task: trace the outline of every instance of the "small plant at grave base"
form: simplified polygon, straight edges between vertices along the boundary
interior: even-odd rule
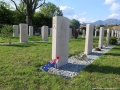
[[[117,38],[116,37],[112,37],[111,36],[110,41],[109,43],[114,45],[117,44]]]
[[[96,46],[95,51],[101,51],[101,50],[98,46],[97,48]]]
[[[86,54],[82,53],[75,55],[75,58],[79,60],[83,60],[87,57]]]
[[[93,49],[94,48],[97,46],[93,45]]]
[[[10,45],[11,43],[11,41],[13,33],[14,30],[12,26],[8,25],[4,25],[0,30],[0,36],[3,40],[4,39],[6,38],[8,41]]]

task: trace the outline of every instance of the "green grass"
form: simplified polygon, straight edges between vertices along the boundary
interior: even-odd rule
[[[42,36],[28,36],[28,41],[42,41]],[[19,37],[12,37],[12,40],[10,41],[15,42],[19,42],[20,41]],[[7,41],[9,40],[5,39],[0,38],[0,43],[2,43],[9,42]],[[49,39],[50,42],[52,40],[50,36]]]
[[[120,88],[120,45],[118,45],[112,49],[107,53],[99,58],[99,59],[95,61],[90,65],[82,71],[75,77],[71,79],[65,79],[59,76],[48,74],[50,73],[43,72],[42,70],[38,69],[47,62],[51,60],[52,47],[52,43],[48,42],[34,42],[32,43],[28,42],[30,43],[26,43],[7,45],[0,45],[0,90],[90,90],[93,88]],[[84,51],[85,39],[79,39],[81,38],[77,39],[73,39],[69,41],[69,56],[74,55],[76,54]],[[97,45],[98,41],[98,37],[97,37],[93,40],[95,45]],[[32,40],[38,40],[38,37],[29,37],[31,41]],[[19,42],[18,38],[14,39],[17,41],[18,40]],[[49,37],[49,38],[51,42],[51,37]]]

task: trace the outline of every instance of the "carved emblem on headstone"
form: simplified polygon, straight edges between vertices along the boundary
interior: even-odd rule
[[[64,21],[66,20],[62,20],[61,25],[61,31],[62,31],[66,32],[67,26],[66,22]]]

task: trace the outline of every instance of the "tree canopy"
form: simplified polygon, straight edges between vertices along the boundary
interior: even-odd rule
[[[75,29],[79,28],[80,24],[80,22],[78,20],[74,19],[72,19],[70,23],[70,27],[73,28],[77,28]]]
[[[22,4],[23,8],[26,8],[26,13],[23,12],[25,11],[21,11],[18,7],[15,0],[11,0],[14,4],[16,8],[19,12],[25,16],[26,16],[26,23],[28,23],[28,25],[32,25],[33,16],[35,12],[36,9],[42,6],[45,2],[45,0],[21,0],[21,2],[23,5]]]
[[[63,14],[59,7],[58,7],[54,4],[50,2],[46,3],[40,7],[40,13],[44,15],[44,16],[51,17],[56,16],[54,15],[59,16],[63,16]]]

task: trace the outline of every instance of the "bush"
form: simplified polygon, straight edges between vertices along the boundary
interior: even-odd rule
[[[13,35],[13,30],[14,30],[12,26],[8,25],[4,25],[0,30],[1,31],[0,36],[2,38],[6,38],[8,41],[10,45],[11,43],[11,39]]]
[[[117,38],[115,37],[111,37],[110,40],[110,44],[114,44],[113,45],[117,44]]]

